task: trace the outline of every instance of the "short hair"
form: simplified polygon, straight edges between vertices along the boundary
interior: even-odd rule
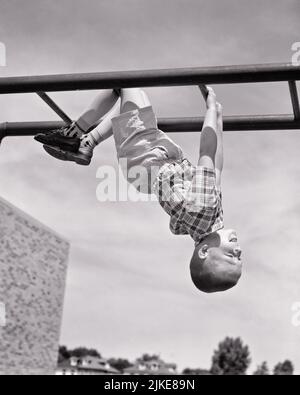
[[[221,257],[216,254],[211,254],[206,258],[202,260],[199,256],[199,251],[203,244],[202,243],[196,247],[190,264],[191,277],[194,284],[201,292],[208,293],[222,292],[232,288],[236,285],[241,275],[240,269],[233,266],[222,260]]]

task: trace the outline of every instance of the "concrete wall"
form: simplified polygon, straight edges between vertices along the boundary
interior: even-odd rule
[[[46,227],[0,198],[0,339],[0,374],[52,374],[56,365],[61,323],[69,247],[69,243]]]

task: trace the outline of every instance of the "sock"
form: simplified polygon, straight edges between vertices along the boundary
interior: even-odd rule
[[[90,132],[86,134],[81,137],[81,145],[80,149],[88,149],[92,150],[98,145],[102,142],[109,138],[113,135],[112,123],[111,120],[120,114],[120,109],[121,101],[120,98],[113,107],[102,119],[98,126],[96,127]]]
[[[81,137],[81,142],[79,150],[80,153],[92,153],[94,149],[99,143],[98,141],[98,143],[94,140],[92,136],[88,135],[85,135]]]
[[[87,134],[83,135],[81,138],[81,144],[80,148],[93,149],[102,142],[113,134],[112,130],[112,126],[111,119],[109,118],[104,118],[97,127]]]

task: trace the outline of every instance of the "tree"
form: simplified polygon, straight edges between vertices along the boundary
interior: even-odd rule
[[[89,356],[92,357],[96,357],[101,358],[101,356],[99,352],[95,349],[91,349],[84,347],[79,347],[69,351],[70,353],[70,357],[74,357],[81,358]]]
[[[79,347],[72,350],[67,348],[66,346],[60,346],[59,349],[58,362],[62,362],[62,361],[70,359],[72,357],[81,358],[89,356],[92,357],[96,357],[101,358],[100,354],[97,350],[93,349],[89,349],[85,347]]]
[[[151,355],[146,353],[141,356],[143,357],[138,358],[138,361],[145,362],[153,361],[154,360],[156,361],[160,359],[160,356],[156,354]]]
[[[58,363],[60,363],[64,361],[64,360],[68,360],[70,357],[70,353],[66,346],[61,346],[59,347],[58,358]]]
[[[242,341],[239,337],[235,339],[227,337],[224,341],[220,343],[218,349],[214,353],[212,360],[211,374],[216,375],[245,375],[249,366],[251,362],[250,354],[248,346],[244,346]]]
[[[287,360],[282,363],[278,363],[274,368],[274,375],[293,375],[294,373],[294,367],[293,363],[289,360]]]
[[[125,371],[123,370],[130,367],[133,366],[127,359],[117,358],[119,359],[113,358],[112,358],[108,360],[108,363],[114,368],[120,371],[121,372]]]
[[[262,364],[258,366],[256,371],[252,374],[254,375],[261,376],[265,376],[270,375],[270,373],[267,362],[263,362]]]
[[[182,374],[185,375],[211,375],[211,374],[208,370],[197,368],[195,369],[187,368],[183,370]]]

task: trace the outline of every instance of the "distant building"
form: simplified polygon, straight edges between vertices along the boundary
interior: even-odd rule
[[[176,364],[170,363],[166,363],[160,359],[155,358],[148,361],[145,361],[138,359],[134,365],[134,366],[124,369],[124,374],[127,375],[178,375]]]
[[[62,362],[58,364],[56,371],[56,375],[95,375],[120,374],[119,371],[111,367],[107,360],[102,358],[87,356],[89,357],[76,358],[78,357],[73,357],[68,360]]]

